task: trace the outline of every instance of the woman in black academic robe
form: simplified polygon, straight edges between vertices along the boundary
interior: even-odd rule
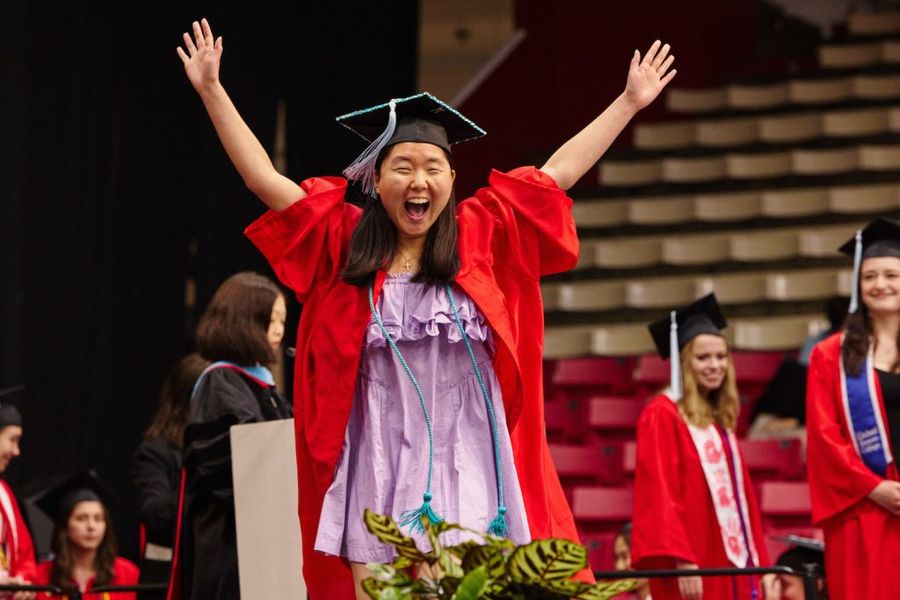
[[[237,273],[220,286],[200,320],[197,333],[197,347],[202,356],[214,362],[204,371],[197,383],[191,400],[184,449],[185,486],[182,509],[180,549],[179,553],[181,597],[187,599],[209,599],[225,600],[240,598],[238,572],[229,428],[233,425],[287,418],[291,416],[291,407],[276,391],[272,375],[264,365],[273,364],[282,340],[286,315],[285,300],[277,286],[268,279],[254,273]]]

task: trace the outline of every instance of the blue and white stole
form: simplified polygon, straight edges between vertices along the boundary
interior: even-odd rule
[[[870,345],[864,364],[859,374],[855,376],[846,374],[842,355],[840,361],[841,395],[843,409],[851,434],[851,440],[856,451],[866,466],[873,472],[882,477],[886,476],[887,467],[893,460],[875,383],[875,371],[873,365],[873,349]]]

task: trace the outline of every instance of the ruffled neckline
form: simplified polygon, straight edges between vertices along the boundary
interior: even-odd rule
[[[444,286],[412,282],[413,273],[387,274],[376,308],[387,331],[394,341],[416,341],[431,337],[445,336],[450,343],[459,343],[462,339]],[[471,341],[485,342],[490,340],[490,329],[474,303],[459,287],[453,285],[452,290],[461,323]],[[367,347],[386,347],[387,343],[378,324],[371,317],[366,330],[365,343]]]

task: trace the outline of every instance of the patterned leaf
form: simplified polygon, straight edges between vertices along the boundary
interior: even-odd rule
[[[439,553],[438,564],[442,575],[447,576],[462,578],[466,575],[458,560],[454,555],[445,551]]]
[[[473,540],[467,540],[455,545],[446,547],[443,550],[452,554],[461,560],[462,560],[469,551],[473,548],[482,546],[479,543]]]
[[[482,593],[487,585],[488,577],[484,566],[480,566],[467,574],[461,582],[453,597],[454,600],[476,600],[482,597]]]
[[[626,580],[606,581],[597,582],[593,587],[597,593],[591,596],[578,596],[578,600],[605,600],[612,598],[621,593],[631,591],[637,588],[639,582],[634,579],[624,579]]]
[[[413,539],[404,535],[391,516],[377,514],[367,508],[364,513],[364,520],[369,531],[382,542],[393,546],[399,555],[414,561],[425,561],[425,555],[418,550]]]
[[[484,567],[486,573],[489,579],[495,579],[504,575],[506,571],[505,564],[505,556],[500,548],[492,546],[475,546],[468,551],[463,559],[462,566],[463,570],[468,573],[480,567]]]
[[[556,539],[546,539],[534,541],[526,545],[518,547],[511,555],[507,562],[507,572],[513,580],[528,583],[541,580],[546,581],[566,579],[587,566],[587,554],[585,548],[573,542]]]

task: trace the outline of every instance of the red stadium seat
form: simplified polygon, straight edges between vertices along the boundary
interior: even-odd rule
[[[634,430],[639,416],[644,406],[644,401],[629,397],[609,397],[601,396],[590,398],[587,419],[589,426],[604,440],[614,439],[627,440],[634,439]]]
[[[764,526],[767,530],[775,528],[782,530],[812,527],[810,511],[811,507],[808,482],[798,482],[770,481],[762,483],[760,494],[760,505],[763,516]]]
[[[761,510],[764,515],[772,517],[780,517],[809,516],[811,509],[809,486],[807,482],[770,481],[762,483],[760,502]]]
[[[574,489],[572,508],[576,520],[586,525],[604,525],[610,528],[631,519],[633,498],[633,493],[630,488],[620,487],[578,487]]]
[[[558,444],[550,443],[550,452],[556,466],[557,471],[564,483],[588,483],[617,484],[622,482],[624,478],[622,467],[622,444],[589,444],[585,445],[569,444]]]
[[[786,356],[785,352],[760,352],[736,351],[731,353],[734,366],[740,386],[760,383],[765,384],[770,381]]]
[[[623,470],[626,475],[633,477],[635,473],[636,465],[636,441],[628,441],[623,446]]]
[[[670,373],[669,361],[663,359],[657,354],[647,354],[639,357],[634,371],[634,381],[640,395],[646,397],[652,395],[669,385]]]
[[[562,442],[579,440],[584,437],[588,430],[586,419],[587,408],[584,402],[558,397],[545,403],[544,412],[548,440]]]
[[[756,483],[773,479],[794,479],[802,476],[804,471],[804,462],[802,442],[798,439],[762,440],[741,439],[739,443],[744,463],[750,471]]]
[[[552,373],[551,379],[554,389],[565,389],[568,394],[588,394],[606,393],[613,394],[630,393],[632,386],[632,379],[633,361],[629,358],[592,357],[588,358],[571,358],[558,360]]]
[[[588,564],[593,571],[606,570],[613,570],[614,566],[614,557],[613,544],[616,532],[580,532],[579,535],[581,544],[587,549],[588,557]]]

